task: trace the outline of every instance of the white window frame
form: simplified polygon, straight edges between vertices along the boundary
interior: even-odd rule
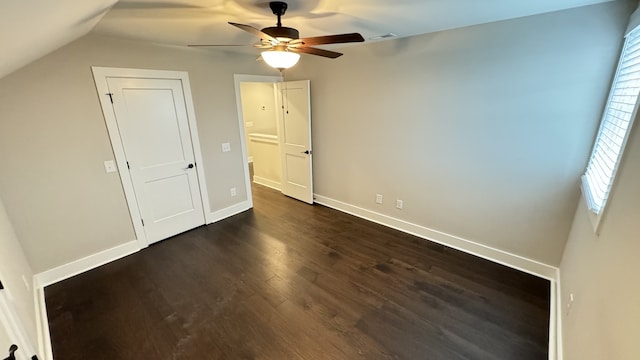
[[[599,166],[594,165],[597,151],[599,146],[604,140],[603,132],[607,126],[612,124],[609,120],[608,116],[612,108],[611,104],[614,92],[617,88],[620,73],[627,51],[630,47],[630,43],[640,41],[640,26],[633,24],[634,26],[625,36],[625,41],[611,86],[607,102],[604,109],[600,125],[593,147],[585,173],[581,178],[581,188],[594,232],[598,233],[599,227],[605,211],[609,196],[615,182],[616,176],[621,160],[623,156],[627,141],[637,115],[640,102],[640,91],[635,96],[635,100],[625,133],[617,153],[617,157],[609,179],[602,203],[596,204],[587,174]],[[638,54],[638,63],[633,65],[640,66],[640,54]],[[632,17],[631,23],[635,22]]]

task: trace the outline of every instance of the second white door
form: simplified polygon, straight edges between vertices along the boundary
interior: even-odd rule
[[[310,80],[277,83],[278,92],[279,122],[279,136],[281,149],[282,177],[281,190],[283,194],[311,204],[313,203],[312,151],[311,136]]]
[[[205,220],[199,186],[184,94],[181,81],[176,79],[153,79],[119,78],[107,78],[109,90],[113,97],[113,107],[122,144],[135,193],[135,197],[143,224],[148,243],[153,243],[204,224]]]

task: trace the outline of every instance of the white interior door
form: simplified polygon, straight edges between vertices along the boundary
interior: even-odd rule
[[[281,110],[279,114],[279,133],[282,161],[282,179],[281,190],[283,194],[311,204],[313,203],[312,151],[311,141],[310,84],[309,80],[285,82],[276,84],[280,96],[277,96],[278,106]]]
[[[135,198],[144,228],[148,243],[153,243],[201,225],[205,223],[204,215],[188,118],[182,81],[176,79],[122,78],[107,78],[108,88],[113,97],[113,107],[118,129],[135,194]]]

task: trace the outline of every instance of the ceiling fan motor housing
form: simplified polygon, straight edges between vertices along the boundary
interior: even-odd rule
[[[260,30],[250,25],[241,24],[233,22],[229,22],[229,24],[260,38],[260,42],[252,46],[263,49],[263,56],[268,55],[270,56],[275,54],[281,57],[285,56],[289,60],[293,60],[292,55],[297,55],[294,61],[282,68],[287,68],[294,65],[298,60],[300,53],[325,57],[334,59],[341,56],[343,53],[312,47],[315,45],[336,44],[340,43],[363,42],[364,38],[359,33],[351,33],[311,37],[301,39],[297,29],[282,26],[281,19],[288,7],[286,3],[281,1],[273,1],[269,3],[270,8],[277,17],[277,24],[273,27],[267,27]],[[214,45],[192,45],[195,46],[216,46]],[[273,67],[280,68],[279,66],[269,64]]]
[[[277,26],[279,27],[271,27],[263,28],[261,31],[275,38],[279,38],[298,39],[299,37],[299,31],[293,28],[287,27]]]

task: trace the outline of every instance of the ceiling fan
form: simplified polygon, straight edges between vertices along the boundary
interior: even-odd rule
[[[267,27],[260,30],[252,26],[248,25],[231,22],[229,24],[254,35],[260,38],[260,42],[252,46],[266,50],[262,52],[262,58],[271,66],[280,70],[289,68],[297,63],[300,57],[300,53],[320,56],[330,58],[335,58],[340,57],[343,53],[312,47],[318,45],[358,42],[363,42],[364,38],[358,33],[352,33],[322,36],[306,38],[300,38],[298,29],[282,26],[281,18],[285,13],[288,7],[287,3],[279,1],[273,1],[269,3],[272,13],[277,16],[277,25],[273,27]],[[224,45],[188,45],[191,46],[226,46]]]

